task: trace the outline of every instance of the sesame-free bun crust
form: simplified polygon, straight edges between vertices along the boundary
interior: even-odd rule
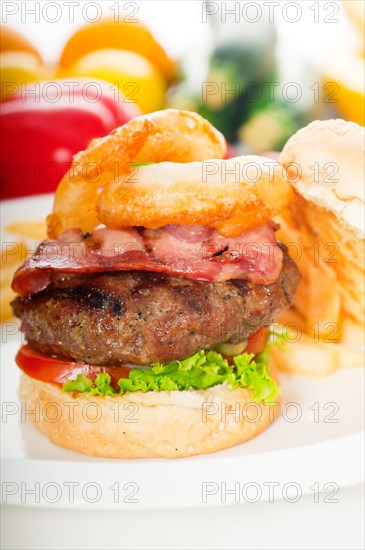
[[[250,391],[243,389],[229,390],[224,384],[206,390],[192,391],[135,392],[122,395],[102,397],[75,392],[63,392],[60,386],[39,381],[22,374],[19,395],[26,408],[34,409],[38,402],[39,415],[30,415],[33,424],[54,443],[62,447],[90,455],[112,458],[184,457],[202,453],[209,453],[239,444],[258,435],[276,418],[280,411],[280,397],[276,396],[275,405],[259,405],[254,402]]]
[[[292,182],[296,190],[306,200],[334,213],[341,223],[350,227],[359,238],[364,238],[364,212],[365,190],[364,182],[365,166],[365,129],[357,124],[336,118],[336,120],[314,121],[293,135],[286,144],[280,156],[280,163],[287,167],[289,178],[296,180],[298,165],[300,179]]]

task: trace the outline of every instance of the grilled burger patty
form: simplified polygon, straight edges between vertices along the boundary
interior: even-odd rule
[[[276,283],[268,285],[259,285],[241,280],[233,280],[223,283],[195,281],[182,278],[142,271],[134,271],[64,276],[53,283],[43,291],[30,297],[18,297],[12,303],[14,314],[22,320],[22,329],[29,343],[35,348],[44,353],[98,365],[111,365],[126,363],[145,365],[155,362],[163,363],[186,357],[201,349],[207,349],[221,342],[241,342],[260,327],[270,325],[285,307],[291,304],[299,279],[299,273],[294,263],[285,257],[280,277]]]

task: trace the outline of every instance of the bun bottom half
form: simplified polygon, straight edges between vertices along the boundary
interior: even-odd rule
[[[26,410],[37,411],[29,416],[34,426],[56,444],[62,447],[90,455],[111,458],[142,458],[155,457],[178,458],[218,451],[244,442],[258,435],[270,425],[281,411],[281,397],[277,396],[272,404],[259,404],[254,402],[251,391],[239,388],[231,391],[224,385],[216,386],[205,390],[149,392],[136,392],[112,396],[93,396],[76,392],[63,392],[59,385],[42,382],[22,374],[19,391],[21,401]]]

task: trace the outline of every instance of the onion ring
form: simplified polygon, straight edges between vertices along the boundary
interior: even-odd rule
[[[115,229],[126,226],[141,226],[152,229],[168,224],[189,225],[206,225],[216,228],[221,235],[229,238],[265,223],[284,208],[292,197],[291,187],[286,176],[285,169],[278,163],[269,158],[254,156],[242,156],[226,160],[216,159],[182,164],[167,162],[137,167],[134,173],[123,176],[108,184],[100,194],[97,205],[98,216],[100,221],[110,228]]]
[[[101,223],[95,208],[100,191],[110,182],[134,170],[130,163],[172,161],[182,163],[224,157],[226,150],[226,144],[223,136],[207,121],[196,113],[171,109],[167,109],[133,119],[103,138],[93,140],[86,149],[75,156],[69,172],[65,174],[56,191],[53,212],[47,219],[48,237],[55,238],[66,229],[79,228],[86,233]]]

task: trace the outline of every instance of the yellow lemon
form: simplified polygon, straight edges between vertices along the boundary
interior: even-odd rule
[[[33,45],[26,39],[21,35],[6,25],[0,25],[0,52],[15,51],[32,53],[41,63],[42,59],[39,53]]]
[[[325,90],[324,101],[332,103],[340,112],[344,118],[364,126],[365,124],[365,97],[364,82],[365,64],[363,55],[352,53],[342,56],[334,56],[334,61],[326,66],[325,79],[327,83]]]
[[[79,59],[72,68],[72,76],[87,77],[102,79],[110,82],[119,87],[125,98],[121,99],[126,103],[134,103],[145,113],[151,112],[162,108],[164,102],[166,87],[166,82],[157,69],[146,59],[134,52],[114,49],[104,49],[91,52]]]
[[[7,51],[0,54],[1,95],[1,102],[9,99],[20,90],[20,85],[39,80],[46,77],[45,70],[38,57],[31,53],[15,51]]]
[[[117,49],[128,50],[140,54],[154,65],[169,83],[176,77],[176,65],[174,61],[170,59],[164,50],[154,38],[147,28],[139,22],[115,21],[109,18],[105,18],[96,23],[86,25],[78,30],[69,40],[66,44],[60,58],[60,67],[70,67],[79,59],[90,52],[102,49]]]

